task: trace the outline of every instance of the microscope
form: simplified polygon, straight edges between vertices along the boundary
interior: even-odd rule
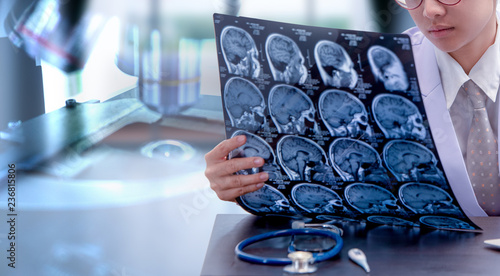
[[[0,158],[2,166],[15,162],[19,169],[30,170],[68,148],[79,153],[125,126],[136,122],[153,123],[167,117],[177,116],[200,102],[200,70],[201,40],[213,37],[212,13],[237,14],[241,5],[240,0],[184,0],[181,5],[175,0],[125,1],[67,0],[17,0],[3,2],[0,6],[0,18],[5,28],[4,37],[0,34],[3,65],[0,72],[7,84],[0,94],[3,103],[0,130]],[[136,87],[104,102],[92,103],[79,103],[72,99],[66,100],[66,107],[45,114],[43,106],[43,93],[52,93],[42,89],[41,60],[68,74],[72,74],[84,68],[100,34],[108,21],[117,17],[120,27],[120,40],[114,63],[121,71],[138,79]],[[4,177],[8,169],[0,169],[0,178]]]

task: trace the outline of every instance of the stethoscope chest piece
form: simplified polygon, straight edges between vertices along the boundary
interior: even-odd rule
[[[289,254],[288,253],[288,257],[292,262],[293,263],[284,267],[284,271],[291,274],[299,274],[314,273],[317,269],[317,267],[313,265],[314,260],[313,258],[313,254],[309,252],[300,251],[296,251]]]

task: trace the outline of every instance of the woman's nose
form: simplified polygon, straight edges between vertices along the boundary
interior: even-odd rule
[[[421,6],[423,10],[423,15],[428,18],[433,18],[444,15],[446,12],[446,8],[443,4],[436,0],[424,0]]]

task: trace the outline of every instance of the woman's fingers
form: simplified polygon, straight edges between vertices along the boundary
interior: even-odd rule
[[[259,157],[250,157],[248,158],[237,158],[214,164],[206,167],[205,174],[208,179],[209,179],[212,189],[217,192],[235,188],[241,188],[241,187],[253,184],[257,184],[268,180],[268,174],[264,172],[256,174],[246,175],[235,175],[236,172],[262,166],[264,164],[264,160]]]
[[[206,172],[207,177],[213,176],[217,178],[217,177],[221,177],[233,174],[242,170],[246,170],[254,168],[258,168],[264,165],[264,159],[260,157],[248,157],[244,158],[236,158],[222,162],[214,164],[210,166],[207,165]]]
[[[260,167],[264,165],[264,159],[260,157],[235,158],[227,160],[227,155],[232,151],[245,144],[246,140],[246,136],[240,135],[224,141],[219,144],[207,154],[205,156],[207,166],[205,172],[206,176],[210,182],[210,186],[216,193],[221,200],[234,201],[236,197],[257,190],[262,187],[264,182],[268,180],[269,175],[264,172],[249,175],[235,174],[240,171]]]
[[[240,135],[229,139],[225,140],[220,143],[213,149],[205,155],[205,159],[208,167],[211,164],[225,161],[230,152],[239,147],[245,144],[246,140],[246,136]]]
[[[234,201],[238,197],[248,193],[253,192],[263,187],[264,182],[268,180],[268,174],[262,171],[261,173],[249,175],[233,175],[225,179],[225,183],[219,183],[211,182],[211,187],[216,193],[221,200]]]

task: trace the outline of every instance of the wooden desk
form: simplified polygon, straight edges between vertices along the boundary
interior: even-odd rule
[[[348,249],[356,247],[362,249],[367,256],[371,271],[369,275],[373,276],[380,275],[437,275],[441,276],[478,275],[500,276],[500,250],[492,248],[484,244],[484,240],[500,238],[500,217],[478,217],[472,219],[484,230],[481,234],[476,233],[387,226],[364,225],[359,223],[342,223],[344,244],[343,248],[339,256],[327,261],[317,264],[318,270],[314,275],[367,275],[362,268],[350,261],[347,255]],[[235,256],[234,249],[238,242],[254,235],[275,230],[289,228],[290,221],[282,218],[262,218],[251,215],[229,215],[217,215],[201,274],[203,276],[240,275],[285,275],[282,266],[272,266],[251,264],[240,260]],[[263,242],[270,246],[265,250],[261,244],[251,253],[258,254],[261,250],[262,256],[279,257],[285,257],[287,241],[281,240]]]

